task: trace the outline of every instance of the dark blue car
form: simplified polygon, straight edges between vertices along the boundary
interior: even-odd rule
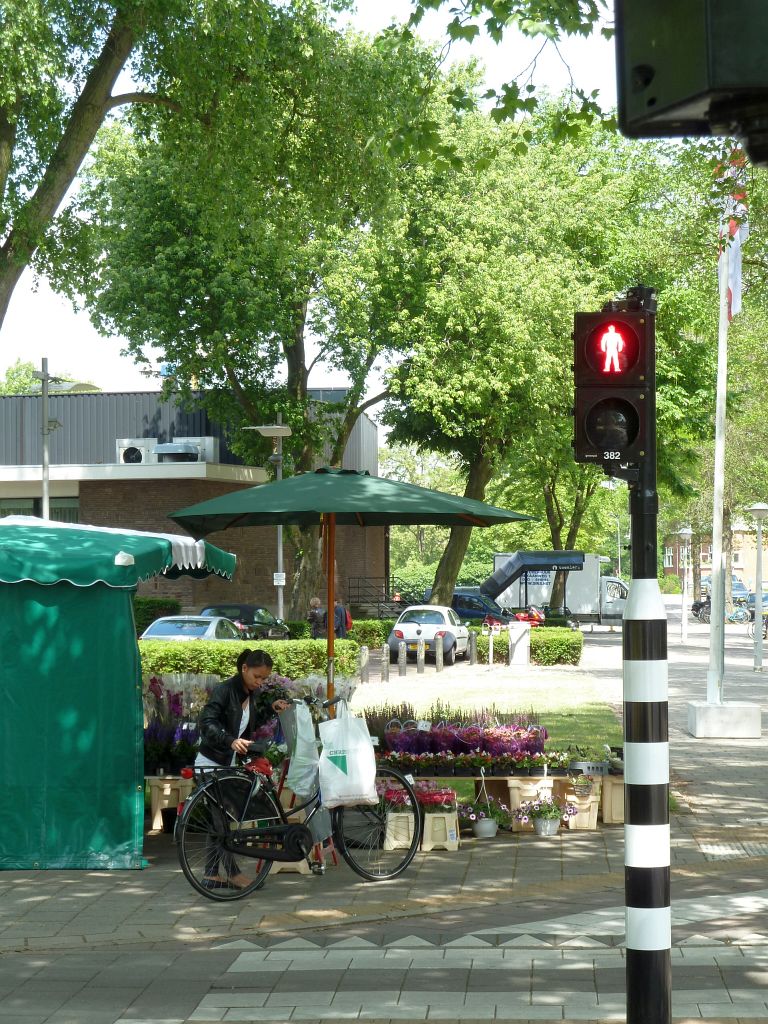
[[[755,592],[750,592],[747,601],[747,608],[750,614],[750,617],[753,621],[755,617],[756,593]],[[763,616],[768,614],[768,592],[764,591],[762,597]]]

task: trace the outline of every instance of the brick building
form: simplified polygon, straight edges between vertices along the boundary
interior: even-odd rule
[[[166,532],[185,532],[167,516],[169,512],[225,493],[267,482],[272,477],[264,467],[245,466],[229,449],[224,425],[211,421],[203,409],[183,410],[175,396],[164,399],[159,392],[51,394],[48,419],[59,424],[50,434],[50,518],[84,524]],[[238,555],[238,568],[233,580],[156,579],[140,585],[139,594],[177,597],[186,609],[198,610],[205,604],[223,600],[255,602],[276,609],[272,576],[276,563],[276,528],[250,527],[210,535],[211,542]],[[40,515],[42,490],[41,396],[36,395],[0,396],[0,514]],[[387,570],[387,539],[383,528],[340,527],[337,532],[337,579],[342,597],[346,594],[350,578],[384,578]],[[364,414],[357,422],[344,454],[343,467],[377,473],[377,428]],[[284,542],[285,568],[289,582],[294,568],[290,543]],[[339,400],[339,391],[316,391],[312,397],[328,401]]]

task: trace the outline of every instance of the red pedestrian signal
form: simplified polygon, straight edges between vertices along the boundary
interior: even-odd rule
[[[637,463],[647,455],[647,426],[654,407],[655,361],[653,317],[644,310],[576,314],[574,332],[575,416],[575,461],[603,465]]]

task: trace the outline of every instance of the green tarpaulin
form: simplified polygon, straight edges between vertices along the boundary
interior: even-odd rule
[[[235,556],[189,538],[53,524],[26,517],[0,519],[0,705],[2,716],[0,755],[4,784],[0,793],[0,868],[141,868],[144,808],[141,676],[132,601],[138,581],[163,572],[233,575]]]

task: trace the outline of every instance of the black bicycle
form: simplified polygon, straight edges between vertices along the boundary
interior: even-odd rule
[[[323,873],[323,861],[311,859],[312,850],[333,840],[334,847],[357,874],[368,881],[385,881],[399,876],[412,861],[418,849],[423,816],[410,779],[393,768],[377,766],[376,783],[377,803],[338,807],[330,810],[323,806],[319,785],[306,801],[286,809],[281,804],[278,791],[262,759],[263,745],[256,743],[249,746],[250,760],[239,766],[220,768],[195,768],[197,787],[185,803],[175,831],[180,866],[187,880],[202,896],[221,901],[240,899],[263,886],[274,861],[297,862],[306,859],[315,873]],[[321,702],[323,708],[339,702]]]

